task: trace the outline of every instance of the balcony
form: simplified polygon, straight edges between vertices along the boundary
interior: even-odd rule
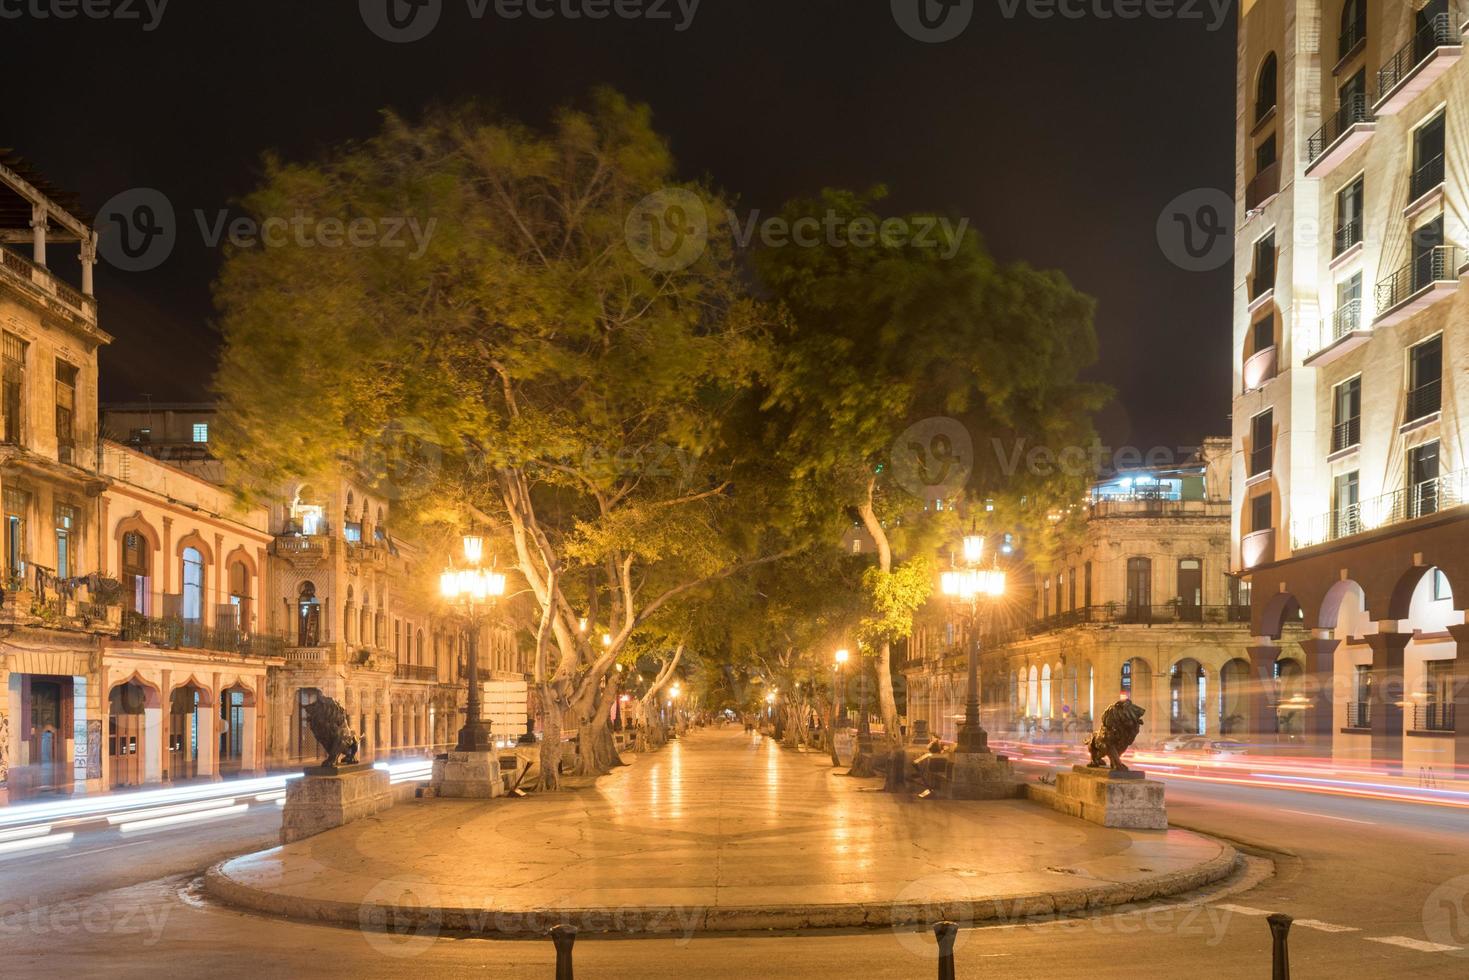
[[[1463,47],[1451,24],[1450,14],[1444,13],[1434,17],[1416,32],[1412,40],[1389,59],[1378,72],[1377,81],[1378,100],[1373,109],[1377,116],[1393,115],[1403,110],[1408,104],[1448,70],[1462,55]]]
[[[1376,325],[1380,327],[1401,322],[1450,296],[1458,287],[1459,270],[1462,264],[1462,250],[1456,246],[1442,245],[1423,253],[1377,285],[1376,296],[1379,313]]]
[[[1245,201],[1247,211],[1256,211],[1262,208],[1279,194],[1281,168],[1278,160],[1259,171],[1258,175],[1246,186]]]
[[[1175,601],[1164,605],[1146,605],[1130,606],[1120,603],[1094,605],[1035,619],[1021,626],[989,631],[985,636],[987,646],[1017,642],[1026,638],[1070,628],[1090,625],[1113,626],[1160,626],[1179,625],[1236,626],[1250,624],[1252,611],[1249,605],[1206,606]]]
[[[1334,512],[1292,522],[1292,550],[1303,550],[1372,531],[1429,517],[1469,502],[1469,471],[1459,471],[1338,509]]]
[[[1249,454],[1247,479],[1252,480],[1258,477],[1266,475],[1271,471],[1273,462],[1273,443],[1268,443],[1251,449]]]
[[[1443,701],[1430,701],[1413,704],[1411,730],[1421,732],[1455,732],[1455,706],[1453,702]]]
[[[1275,547],[1274,538],[1276,533],[1272,527],[1244,535],[1241,541],[1241,561],[1244,568],[1253,569],[1274,560]]]
[[[1346,420],[1333,426],[1332,435],[1332,453],[1335,454],[1360,445],[1360,416]]]
[[[174,617],[152,617],[128,611],[123,617],[120,641],[145,644],[164,649],[196,649],[237,655],[242,657],[279,658],[284,656],[284,642],[281,637],[258,633],[248,634],[236,628],[211,628],[196,620],[186,620]]]
[[[1351,97],[1333,113],[1327,117],[1323,126],[1308,139],[1306,177],[1322,178],[1328,175],[1370,140],[1376,128],[1376,117],[1364,93]]]
[[[1243,367],[1243,380],[1246,391],[1255,390],[1276,376],[1278,371],[1278,348],[1273,345],[1255,353],[1246,360]]]
[[[1437,414],[1442,410],[1442,381],[1436,380],[1424,384],[1408,392],[1406,398],[1404,424],[1416,422]]]
[[[310,568],[321,564],[332,552],[334,539],[327,534],[320,533],[311,535],[293,534],[283,534],[276,537],[272,546],[273,554],[288,561],[297,568]]]
[[[19,284],[52,311],[80,320],[93,327],[97,325],[97,310],[95,298],[83,294],[51,273],[48,269],[35,264],[12,249],[0,247],[0,278]]]
[[[1371,337],[1371,331],[1362,326],[1362,300],[1354,299],[1342,304],[1335,312],[1329,325],[1323,324],[1322,336],[1318,347],[1308,352],[1302,363],[1307,366],[1318,367],[1329,364],[1366,343]]]
[[[1365,730],[1370,729],[1371,707],[1370,702],[1359,702],[1348,702],[1347,709],[1346,727],[1352,729],[1360,729]]]
[[[1345,223],[1335,230],[1333,244],[1333,260],[1339,259],[1350,250],[1363,242],[1363,220],[1359,215],[1357,218]]]
[[[396,680],[423,682],[437,682],[438,678],[437,669],[430,665],[422,665],[399,663],[394,666],[394,676]]]

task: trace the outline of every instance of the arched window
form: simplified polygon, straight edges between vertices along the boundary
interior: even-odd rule
[[[1031,666],[1029,670],[1028,681],[1027,713],[1032,716],[1037,716],[1039,707],[1039,675],[1036,666]]]
[[[316,647],[320,645],[320,607],[314,583],[307,581],[300,586],[297,603],[298,647]]]
[[[1051,685],[1052,681],[1051,667],[1048,663],[1042,670],[1040,681],[1040,717],[1047,718],[1051,717],[1052,703]]]
[[[183,550],[181,558],[182,566],[182,618],[187,622],[197,623],[203,620],[204,587],[204,567],[202,554],[197,548],[189,547]]]
[[[1255,122],[1259,124],[1278,104],[1278,61],[1274,52],[1266,56],[1259,73],[1257,81],[1255,108]]]
[[[148,541],[139,531],[124,532],[122,543],[122,577],[125,589],[130,598],[132,611],[144,615],[149,612],[150,578],[150,547]]]
[[[418,629],[416,633],[416,663],[421,666],[424,665],[425,649],[425,641],[422,629]]]
[[[1126,602],[1129,618],[1134,619],[1150,614],[1152,605],[1151,584],[1151,559],[1144,557],[1128,558],[1126,576]]]

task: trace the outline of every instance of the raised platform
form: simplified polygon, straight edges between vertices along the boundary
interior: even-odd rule
[[[1105,827],[1136,830],[1167,830],[1167,821],[1163,784],[1146,778],[1142,770],[1114,770],[1077,765],[1072,772],[1058,774],[1055,790],[1032,788],[1031,798],[1058,811]]]
[[[290,844],[374,815],[394,805],[388,772],[374,768],[370,763],[347,767],[307,769],[302,778],[288,781],[282,817],[281,839],[283,844]]]
[[[458,934],[541,935],[549,922],[569,920],[585,933],[674,933],[780,928],[830,928],[930,922],[942,918],[969,921],[1084,911],[1190,891],[1230,875],[1238,855],[1222,842],[1184,831],[1124,831],[1072,819],[1022,800],[917,802],[844,777],[822,753],[790,753],[756,735],[728,729],[694,733],[599,780],[595,788],[523,799],[416,801],[302,842],[226,861],[208,871],[205,890],[215,899],[264,913],[359,926],[385,921]]]

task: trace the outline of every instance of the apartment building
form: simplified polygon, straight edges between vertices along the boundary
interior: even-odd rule
[[[1469,257],[1465,222],[1469,71],[1462,55],[1469,12],[1462,0],[1246,0],[1241,6],[1238,55],[1235,291],[1233,332],[1234,486],[1232,562],[1252,585],[1251,668],[1258,678],[1276,670],[1281,659],[1301,657],[1307,676],[1307,732],[1334,756],[1415,770],[1469,765],[1469,708],[1464,708],[1466,628],[1455,589],[1469,594],[1469,461],[1463,436],[1469,391],[1458,368],[1469,361],[1469,300],[1461,284]],[[1305,633],[1297,644],[1282,632],[1293,623]]]

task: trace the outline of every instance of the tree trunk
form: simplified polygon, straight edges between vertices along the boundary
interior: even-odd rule
[[[539,756],[540,778],[540,788],[548,792],[560,789],[559,768],[562,752],[562,707],[557,697],[547,689],[542,696],[542,739]]]
[[[879,646],[876,666],[878,678],[879,710],[890,740],[900,740],[897,709],[891,678],[891,642],[885,638]],[[873,498],[876,484],[874,480],[869,483],[866,501],[857,508],[865,528],[874,539],[877,549],[879,568],[884,576],[892,574],[893,555],[890,541],[883,526],[876,513]]]

